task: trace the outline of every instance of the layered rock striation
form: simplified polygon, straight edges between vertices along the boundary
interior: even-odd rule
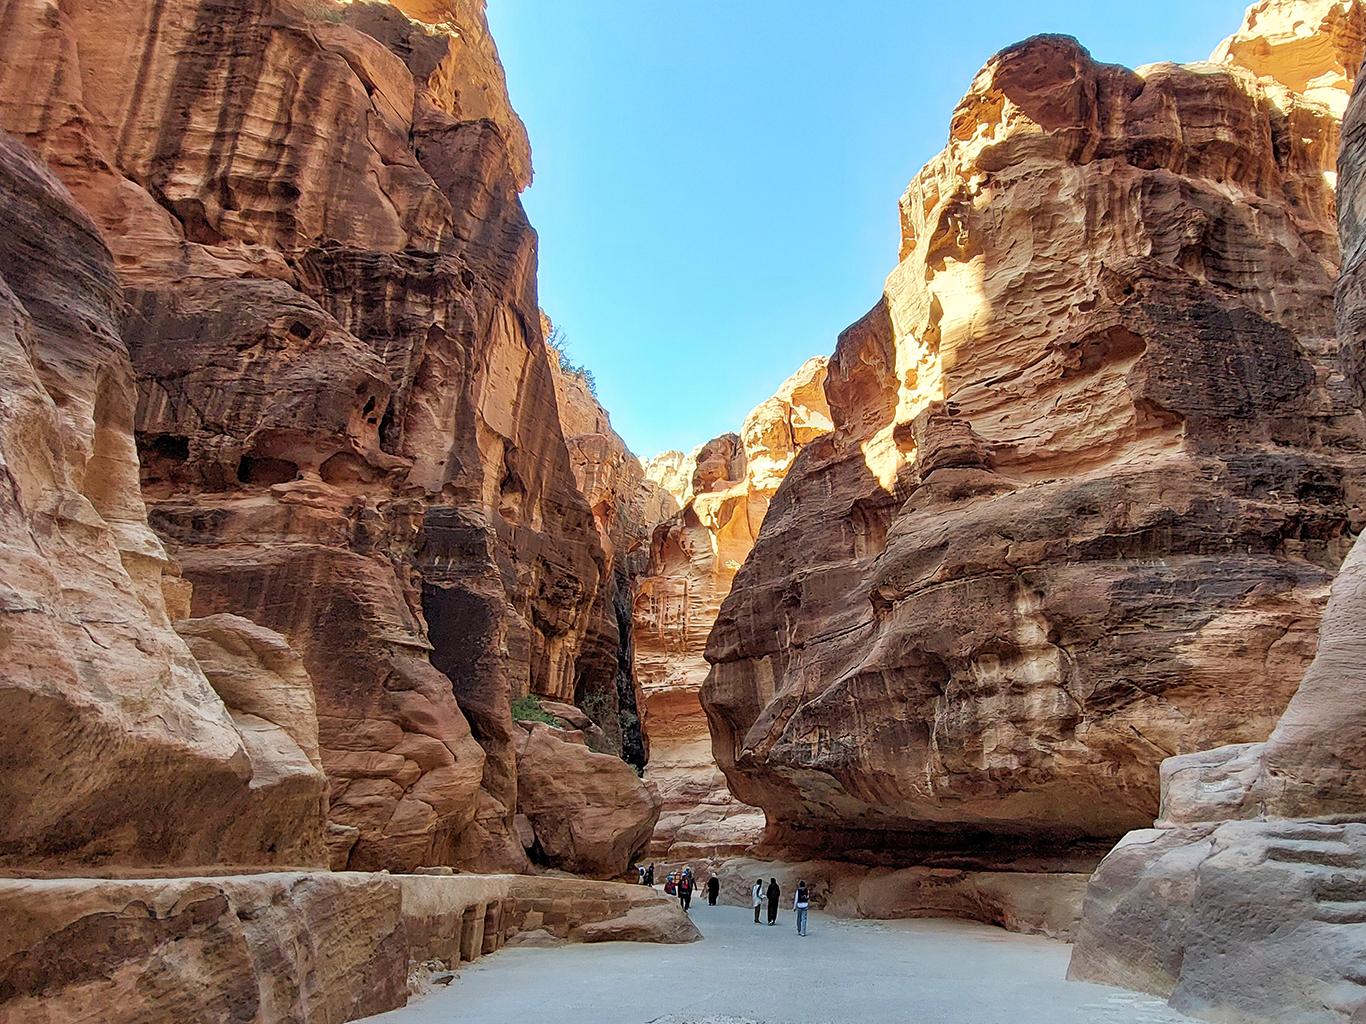
[[[1073,39],[1045,35],[1007,49],[990,60],[954,113],[947,148],[920,172],[901,200],[902,258],[874,309],[840,336],[825,387],[834,430],[802,448],[772,501],[751,555],[736,576],[705,650],[712,668],[702,692],[716,757],[734,794],[768,814],[770,849],[794,859],[817,852],[892,866],[1086,872],[1117,837],[1158,812],[1157,767],[1165,756],[1266,737],[1307,669],[1330,583],[1363,521],[1363,427],[1334,332],[1331,295],[1339,264],[1333,186],[1339,126],[1334,109],[1269,76],[1278,65],[1156,64],[1135,71],[1095,62]],[[1360,63],[1360,35],[1346,34],[1325,75]]]
[[[637,587],[634,605],[636,673],[646,694],[646,722],[652,745],[648,778],[660,787],[665,806],[649,852],[665,861],[741,855],[759,838],[764,822],[760,811],[733,799],[712,755],[710,733],[697,695],[709,669],[703,656],[708,635],[739,568],[750,553],[771,500],[799,450],[831,427],[824,391],[826,359],[811,358],[768,399],[749,413],[739,434],[727,433],[699,447],[690,457],[666,452],[647,463],[646,474],[684,501],[682,510],[656,527],[649,548],[649,562]]]
[[[83,866],[188,867],[211,864],[316,866],[325,860],[326,781],[316,762],[316,721],[310,703],[293,716],[274,713],[260,702],[257,681],[238,677],[225,705],[226,680],[210,679],[171,623],[161,587],[170,562],[151,528],[139,489],[134,429],[137,398],[134,376],[118,327],[121,293],[111,256],[97,228],[61,183],[22,143],[0,131],[0,520],[0,648],[5,662],[0,681],[0,865],[7,870],[64,871]],[[262,630],[262,642],[284,644],[283,638]]]
[[[1069,976],[1153,992],[1184,1012],[1211,1020],[1336,1022],[1360,1019],[1366,999],[1359,969],[1366,902],[1366,730],[1361,708],[1366,685],[1366,549],[1359,537],[1336,577],[1320,629],[1316,657],[1266,742],[1230,745],[1170,758],[1161,764],[1161,804],[1156,827],[1132,831],[1109,854],[1091,878]],[[1366,192],[1366,150],[1359,131],[1366,103],[1358,90],[1348,109],[1338,175],[1343,266],[1337,293],[1339,339],[1358,366],[1362,348],[1361,254],[1366,236],[1357,211]]]
[[[536,302],[536,240],[517,195],[532,173],[524,129],[510,108],[480,3],[296,5],[286,0],[129,0],[115,4],[81,0],[57,11],[12,1],[0,7],[0,123],[43,156],[104,232],[119,276],[99,279],[101,316],[69,326],[126,343],[137,388],[118,395],[115,444],[124,476],[138,469],[151,523],[179,567],[162,574],[160,542],[127,526],[125,546],[146,548],[139,590],[158,586],[200,620],[235,614],[278,633],[300,656],[316,700],[318,762],[327,776],[329,860],[335,868],[407,870],[428,863],[529,870],[524,845],[512,826],[519,799],[512,698],[531,692],[571,701],[596,692],[609,698],[601,717],[622,720],[620,665],[631,663],[592,509],[579,491],[563,435]],[[218,727],[175,723],[170,731],[221,728],[214,760],[233,761],[238,732],[220,709]],[[135,486],[123,480],[117,521],[134,521]],[[579,755],[563,743],[566,767]]]

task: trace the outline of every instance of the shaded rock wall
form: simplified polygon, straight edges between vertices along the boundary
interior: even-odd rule
[[[62,1021],[71,1024],[179,1024],[188,1020],[228,1024],[297,1024],[303,1020],[337,1024],[404,1006],[412,984],[423,986],[419,965],[435,960],[451,968],[511,944],[611,941],[690,942],[702,937],[673,899],[641,886],[558,878],[515,876],[400,876],[348,872],[135,880],[61,878],[40,880],[0,879],[0,1020],[6,1024]]]
[[[1154,992],[1185,1013],[1214,1020],[1335,1022],[1360,1019],[1366,999],[1360,973],[1366,882],[1366,728],[1361,709],[1366,682],[1366,549],[1358,539],[1336,577],[1319,632],[1317,654],[1267,741],[1227,746],[1167,759],[1161,766],[1162,803],[1157,827],[1131,831],[1104,860],[1092,878],[1068,976]],[[1357,126],[1366,104],[1358,91],[1349,106],[1339,164],[1339,219],[1344,257],[1337,297],[1338,327],[1343,348],[1360,352],[1362,304],[1359,284],[1363,230],[1357,210],[1366,194],[1365,153]]]
[[[651,856],[670,861],[742,854],[759,838],[764,822],[761,812],[733,799],[711,753],[711,736],[697,695],[709,669],[703,657],[708,634],[739,567],[748,556],[774,494],[801,447],[831,428],[824,390],[826,359],[812,358],[746,417],[740,434],[725,434],[699,447],[690,457],[666,452],[647,463],[646,474],[685,499],[682,510],[656,527],[650,542],[649,563],[637,588],[634,604],[636,673],[646,694],[646,722],[652,745],[648,779],[660,787],[665,807],[650,847]],[[691,469],[685,484],[680,475]]]
[[[137,405],[129,409],[151,521],[192,588],[192,615],[238,614],[281,633],[300,654],[316,693],[319,756],[330,786],[329,841],[333,867],[407,869],[434,862],[519,870],[530,866],[511,825],[517,803],[516,737],[508,701],[530,690],[562,699],[618,689],[617,614],[604,593],[607,561],[565,448],[535,300],[536,242],[517,195],[531,176],[525,134],[509,105],[480,4],[460,1],[420,12],[434,24],[413,23],[388,4],[299,7],[287,0],[124,0],[113,4],[82,0],[51,12],[16,1],[0,4],[0,124],[23,137],[59,174],[109,238],[127,302],[121,330],[137,372]]]
[[[313,866],[323,862],[324,778],[296,741],[268,721],[231,714],[169,621],[161,583],[170,564],[151,528],[139,490],[134,425],[137,397],[133,372],[116,323],[122,297],[111,257],[96,227],[62,184],[23,144],[0,131],[0,486],[0,710],[0,865],[55,870],[103,864],[180,867],[214,864]],[[307,708],[297,717],[309,727]]]
[[[638,579],[646,572],[654,526],[678,512],[679,504],[672,494],[647,477],[643,465],[612,427],[609,418],[582,374],[564,371],[558,351],[547,346],[547,355],[555,388],[560,421],[577,485],[591,509],[598,537],[606,556],[605,585],[599,590],[600,610],[596,620],[604,626],[593,650],[580,658],[580,680],[589,685],[615,680],[611,689],[588,690],[577,686],[574,698],[606,732],[613,751],[642,770],[650,756],[649,738],[641,721],[645,700],[634,670],[631,606]],[[553,328],[543,313],[543,332],[548,339]],[[589,660],[595,660],[594,671],[586,671]]]
[[[902,257],[875,309],[841,336],[825,384],[835,431],[805,445],[780,487],[711,634],[706,654],[713,667],[702,692],[717,758],[735,795],[769,814],[771,847],[901,865],[1087,871],[1118,834],[1150,821],[1158,808],[1157,765],[1167,755],[1266,737],[1308,666],[1328,587],[1366,513],[1363,509],[1363,429],[1332,325],[1332,289],[1339,261],[1332,182],[1339,124],[1332,109],[1241,67],[1154,65],[1136,71],[1095,63],[1071,38],[1037,37],[994,56],[954,112],[947,149],[920,173],[901,200]]]

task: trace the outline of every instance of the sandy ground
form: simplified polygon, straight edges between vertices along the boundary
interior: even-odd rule
[[[793,912],[780,913],[777,926],[754,925],[749,908],[707,906],[694,900],[691,915],[707,938],[686,946],[616,943],[502,951],[461,967],[453,982],[399,1010],[368,1019],[385,1024],[803,1024],[883,1024],[1172,1024],[1189,1020],[1151,997],[1065,980],[1069,945],[966,922],[935,920],[892,922],[849,921],[811,912],[807,937],[796,936]]]

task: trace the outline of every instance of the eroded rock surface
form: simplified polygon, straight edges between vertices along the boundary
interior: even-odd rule
[[[111,257],[97,228],[60,182],[22,143],[0,132],[0,506],[0,650],[5,651],[0,686],[0,859],[5,866],[67,871],[93,865],[181,867],[216,864],[317,866],[323,860],[324,779],[290,737],[264,721],[231,715],[168,620],[162,577],[173,578],[164,548],[149,528],[140,489],[134,435],[135,381],[116,321],[122,297]],[[317,731],[307,709],[300,709],[299,727]]]
[[[659,815],[660,799],[651,788],[643,785],[631,766],[618,757],[591,751],[581,738],[542,723],[522,723],[524,736],[517,755],[520,812],[526,816],[534,833],[534,858],[579,874],[608,879],[625,875],[644,851]]]
[[[1095,63],[1073,39],[1039,36],[994,56],[954,112],[947,149],[922,170],[901,200],[902,257],[875,309],[840,337],[825,386],[835,430],[805,445],[786,475],[711,633],[702,699],[731,792],[769,814],[769,843],[792,859],[814,849],[878,864],[1086,872],[1115,838],[1158,813],[1158,765],[1166,756],[1266,737],[1309,666],[1329,584],[1363,520],[1363,428],[1333,328],[1331,296],[1339,262],[1332,183],[1339,124],[1331,108],[1239,67],[1157,64],[1136,71]],[[1332,74],[1361,62],[1331,46]]]
[[[433,862],[518,870],[529,868],[512,826],[518,799],[511,698],[531,691],[565,701],[621,692],[619,669],[631,664],[592,511],[579,491],[561,431],[536,300],[536,241],[517,196],[532,174],[525,132],[510,106],[480,3],[294,4],[285,0],[76,1],[57,12],[15,1],[0,5],[0,122],[46,158],[109,238],[128,306],[121,328],[138,376],[125,414],[136,435],[150,520],[192,586],[193,616],[241,615],[282,635],[301,656],[316,697],[319,757],[330,786],[328,849],[334,867],[409,869]]]
[[[832,427],[824,391],[826,360],[818,357],[808,360],[773,396],[748,414],[740,434],[725,434],[699,447],[690,457],[666,452],[647,463],[647,474],[661,486],[685,498],[682,510],[656,527],[650,545],[648,566],[637,587],[634,612],[636,673],[646,694],[646,722],[652,745],[648,778],[660,787],[665,807],[650,850],[651,857],[672,861],[742,855],[759,837],[765,824],[761,811],[733,799],[712,755],[710,733],[697,695],[709,669],[703,656],[708,635],[739,567],[749,554],[773,496],[800,448]],[[684,486],[680,475],[691,468],[691,476]]]

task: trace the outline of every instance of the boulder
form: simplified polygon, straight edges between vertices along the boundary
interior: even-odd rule
[[[682,944],[700,940],[703,935],[678,905],[671,901],[660,905],[633,908],[619,918],[583,925],[570,934],[583,943],[621,941],[646,942],[669,944]]]
[[[585,746],[563,740],[560,730],[535,722],[525,733],[517,755],[518,809],[532,824],[539,856],[556,868],[598,878],[616,878],[628,872],[645,848],[659,814],[660,799],[621,758],[592,752]]]

